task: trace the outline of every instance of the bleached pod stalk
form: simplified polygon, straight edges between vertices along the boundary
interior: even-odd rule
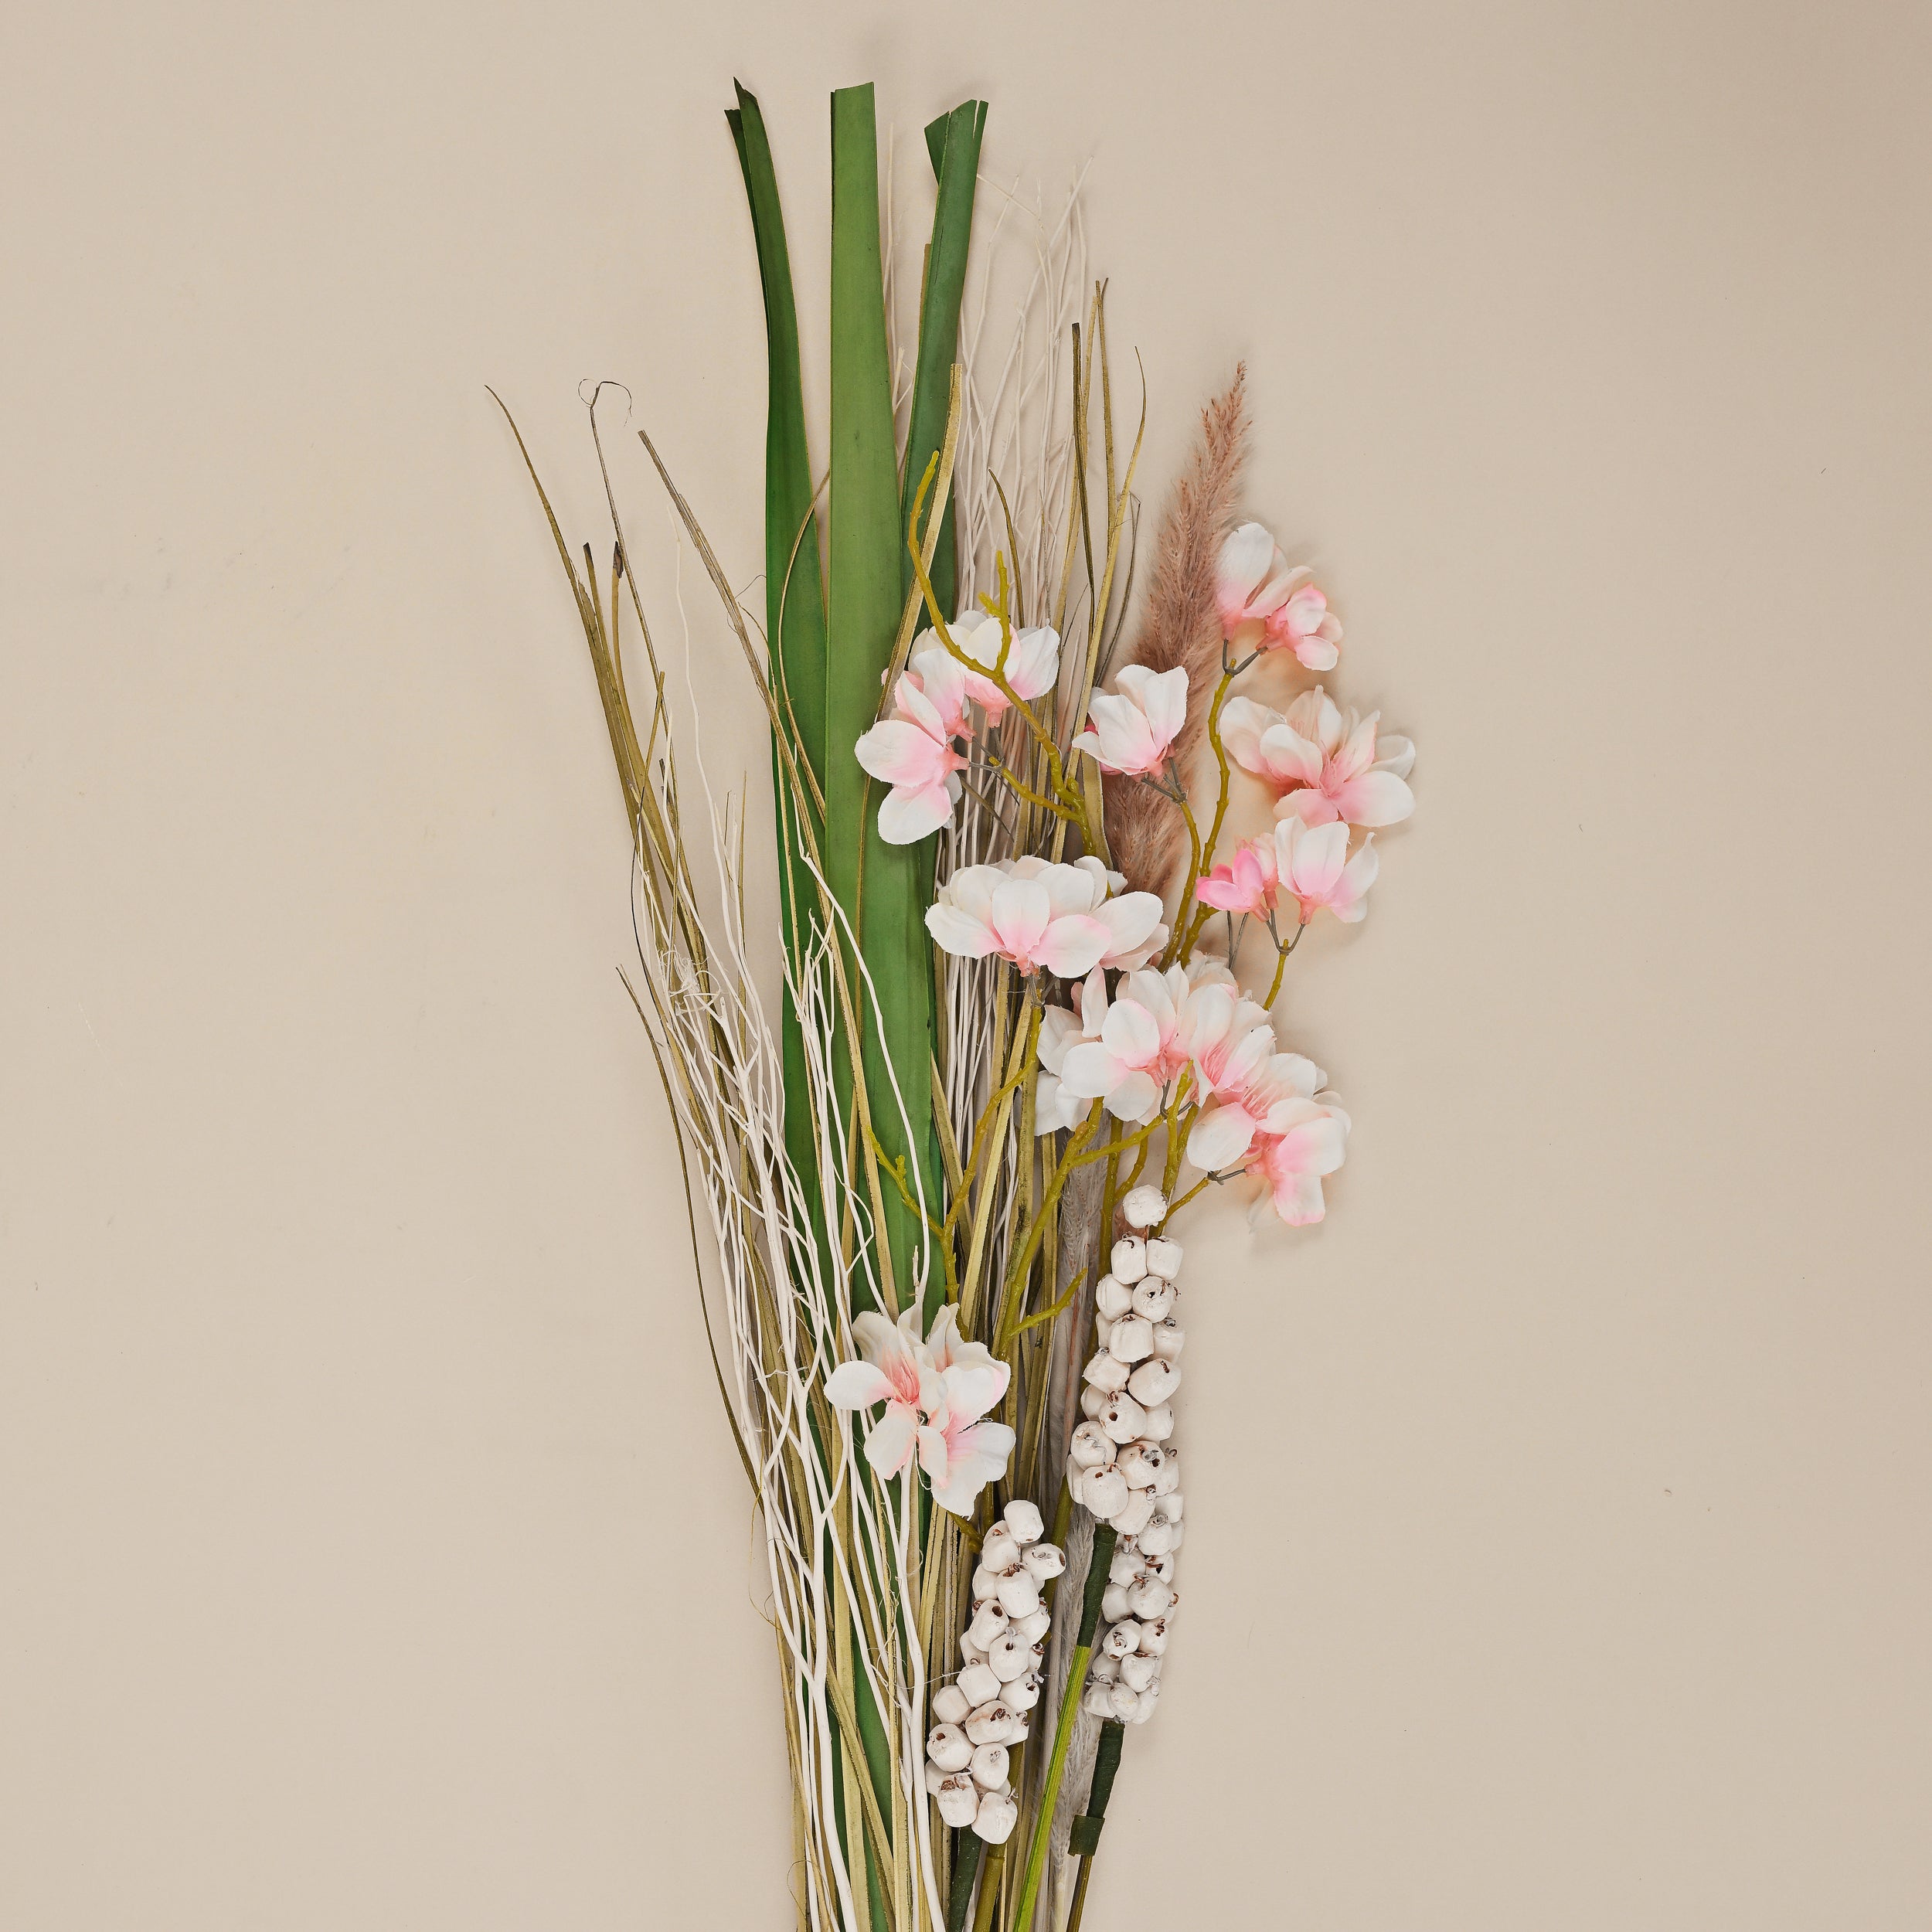
[[[963,1666],[955,1679],[935,1690],[930,1703],[934,1723],[927,1740],[927,1786],[945,1824],[955,1828],[969,1827],[988,1844],[1002,1844],[1014,1830],[1019,1814],[1009,1774],[1010,1750],[1029,1736],[1029,1715],[1040,1701],[1046,1641],[1053,1622],[1043,1589],[1066,1567],[1064,1552],[1044,1539],[1042,1514],[1032,1502],[1016,1498],[985,1537],[972,1580],[971,1619],[959,1640]]]
[[[1173,1444],[1172,1396],[1179,1386],[1184,1333],[1174,1316],[1182,1250],[1173,1240],[1135,1233],[1117,1241],[1096,1292],[1096,1353],[1083,1372],[1083,1421],[1073,1431],[1066,1468],[1070,1494],[1097,1519],[1114,1526],[1117,1539],[1100,1612],[1104,1627],[1090,1665],[1081,1707],[1092,1716],[1126,1723],[1145,1723],[1156,1709],[1171,1621],[1180,1602],[1172,1583],[1184,1531],[1179,1461]],[[1136,1189],[1124,1204],[1130,1219],[1151,1227],[1166,1212],[1166,1202],[1152,1189]]]

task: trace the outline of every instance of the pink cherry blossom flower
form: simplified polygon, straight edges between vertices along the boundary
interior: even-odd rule
[[[1083,985],[1077,983],[1070,989],[1073,1009],[1050,1005],[1043,1009],[1036,1049],[1042,1070],[1037,1078],[1035,1095],[1036,1131],[1042,1135],[1077,1125],[1087,1111],[1087,1101],[1066,1089],[1061,1078],[1068,1052],[1083,1040],[1097,1039],[1107,1007],[1104,972],[1097,966]]]
[[[841,1363],[825,1383],[826,1399],[835,1406],[849,1410],[866,1408],[882,1401],[887,1404],[884,1415],[872,1425],[864,1448],[868,1460],[882,1477],[900,1475],[912,1458],[921,1421],[943,1403],[943,1385],[929,1349],[920,1335],[917,1307],[906,1309],[896,1325],[870,1311],[855,1317],[852,1325],[863,1359]]]
[[[852,1329],[865,1359],[842,1363],[826,1382],[826,1398],[836,1407],[853,1410],[884,1401],[886,1411],[869,1429],[865,1447],[866,1458],[881,1476],[890,1478],[903,1472],[916,1454],[941,1506],[962,1515],[969,1512],[981,1487],[1004,1471],[1015,1439],[1009,1427],[981,1420],[1003,1397],[1011,1371],[981,1343],[964,1342],[957,1332],[956,1310],[950,1304],[942,1308],[927,1336],[920,1338],[917,1308],[908,1308],[896,1325],[870,1311],[855,1318]]]
[[[942,1305],[927,1336],[927,1348],[945,1389],[947,1405],[953,1414],[970,1420],[990,1413],[1004,1396],[1010,1376],[1010,1366],[994,1356],[983,1342],[965,1341],[958,1333],[957,1306],[951,1303]]]
[[[1278,884],[1273,838],[1263,838],[1243,842],[1230,864],[1217,866],[1196,883],[1196,897],[1202,903],[1222,910],[1264,917],[1274,910],[1277,900]]]
[[[961,1517],[970,1516],[983,1486],[1004,1474],[1017,1437],[1012,1427],[954,1410],[950,1398],[918,1432],[919,1464],[930,1481],[934,1501],[943,1509]]]
[[[1414,808],[1413,794],[1406,781],[1414,764],[1414,747],[1407,738],[1392,734],[1378,741],[1379,713],[1359,719],[1352,709],[1344,713],[1319,686],[1298,696],[1284,714],[1247,698],[1232,699],[1223,707],[1219,729],[1223,743],[1235,762],[1281,794],[1274,808],[1278,817],[1292,811],[1313,826],[1340,820],[1365,828],[1386,826],[1409,818]]]
[[[1060,638],[1049,626],[1012,631],[1002,675],[1019,699],[1029,702],[1055,689],[1059,679]],[[961,652],[989,672],[997,668],[1005,635],[999,620],[981,610],[968,609],[947,628],[953,642]],[[998,723],[1008,708],[1008,699],[992,679],[961,666],[967,694],[982,706],[989,723]],[[927,632],[914,645],[927,641],[943,651],[936,633]]]
[[[1158,674],[1142,665],[1129,665],[1116,675],[1117,695],[1095,692],[1090,703],[1090,729],[1073,738],[1072,747],[1095,757],[1104,772],[1132,776],[1158,774],[1165,767],[1175,740],[1185,722],[1189,679],[1184,666]]]
[[[1189,1063],[1190,1054],[1183,1037],[1184,1009],[1189,994],[1185,972],[1177,967],[1164,974],[1142,970],[1125,976],[1117,998],[1109,1004],[1098,973],[1087,984],[1083,1012],[1084,1038],[1066,1051],[1061,1077],[1063,1089],[1083,1100],[1101,1099],[1116,1118],[1138,1125],[1152,1119],[1160,1109],[1165,1092]],[[1096,1033],[1091,1019],[1097,1005],[1103,1010]]]
[[[889,844],[909,845],[951,823],[961,786],[956,775],[968,761],[953,748],[951,739],[964,729],[964,675],[944,652],[921,654],[895,685],[895,716],[875,725],[860,737],[855,748],[858,761],[868,773],[892,787],[879,812],[879,835]]]
[[[1267,1202],[1289,1226],[1319,1223],[1325,1211],[1320,1181],[1342,1165],[1351,1121],[1339,1107],[1309,1098],[1282,1111],[1281,1130],[1259,1136],[1247,1170],[1265,1182],[1265,1190],[1254,1205],[1257,1215]]]
[[[1366,896],[1378,872],[1379,862],[1371,833],[1351,858],[1348,854],[1348,826],[1339,821],[1311,828],[1298,816],[1291,815],[1277,822],[1275,832],[1275,864],[1283,900],[1292,897],[1298,903],[1299,923],[1307,925],[1320,910],[1327,909],[1343,923],[1355,923],[1366,916]]]
[[[1241,525],[1224,540],[1217,562],[1216,594],[1225,638],[1236,651],[1290,649],[1306,668],[1324,672],[1335,666],[1342,630],[1305,566],[1291,568],[1270,532],[1258,522]]]
[[[1301,1118],[1300,1109],[1317,1096],[1326,1079],[1321,1070],[1301,1055],[1277,1051],[1271,1028],[1264,1026],[1249,1029],[1220,1068],[1214,1103],[1198,1115],[1189,1134],[1186,1157],[1203,1172],[1219,1171],[1243,1158],[1259,1138],[1287,1131]]]
[[[1184,1018],[1182,1040],[1195,1068],[1196,1086],[1204,1097],[1238,1093],[1277,1048],[1266,1009],[1242,995],[1231,975],[1218,975],[1192,988]]]
[[[1170,930],[1162,917],[1165,908],[1158,893],[1128,891],[1125,874],[1107,869],[1097,857],[1088,855],[1073,862],[1095,882],[1094,915],[1109,927],[1113,944],[1098,964],[1109,970],[1132,971],[1145,966],[1167,943]]]
[[[1042,968],[1063,978],[1080,978],[1092,970],[1116,940],[1113,928],[1093,913],[1093,887],[1087,875],[1073,866],[1035,859],[961,867],[940,888],[925,920],[934,939],[944,951],[968,958],[996,954],[1029,975]]]

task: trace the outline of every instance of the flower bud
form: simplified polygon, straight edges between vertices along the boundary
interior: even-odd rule
[[[1104,1720],[1113,1718],[1111,1692],[1114,1686],[1111,1683],[1090,1679],[1083,1692],[1081,1709],[1089,1714]]]
[[[1083,1414],[1089,1419],[1095,1417],[1107,1405],[1112,1393],[1090,1384],[1083,1387],[1080,1394],[1080,1406]]]
[[[1124,1722],[1134,1721],[1141,1695],[1133,1691],[1123,1682],[1111,1686],[1110,1696],[1114,1715],[1117,1719]]]
[[[1175,1559],[1171,1553],[1155,1557],[1144,1557],[1144,1566],[1164,1583],[1172,1585],[1177,1568]]]
[[[981,1567],[998,1573],[1009,1572],[1019,1561],[1019,1542],[1003,1524],[995,1523],[987,1532],[981,1546],[979,1561]]]
[[[1075,1428],[1070,1443],[1070,1458],[1074,1466],[1083,1469],[1101,1466],[1115,1459],[1115,1444],[1099,1423],[1087,1420]]]
[[[969,1706],[988,1702],[1001,1696],[1002,1680],[995,1674],[988,1662],[981,1660],[967,1665],[960,1673],[957,1681],[960,1691],[968,1699]]]
[[[969,1774],[961,1773],[948,1777],[942,1782],[936,1794],[939,1811],[944,1821],[952,1828],[962,1828],[974,1823],[982,1797]]]
[[[1137,1696],[1135,1709],[1124,1715],[1121,1721],[1137,1724],[1145,1723],[1154,1714],[1158,1700],[1158,1679]]]
[[[1159,1665],[1158,1658],[1138,1652],[1119,1660],[1120,1680],[1138,1692],[1145,1690],[1158,1674]]]
[[[1178,1526],[1181,1522],[1183,1515],[1183,1497],[1178,1488],[1160,1496],[1157,1503],[1157,1513],[1165,1520]]]
[[[954,1773],[967,1768],[974,1748],[962,1729],[956,1725],[943,1723],[934,1727],[927,1736],[927,1757],[944,1772]]]
[[[1168,1643],[1168,1621],[1164,1617],[1143,1624],[1141,1627],[1137,1647],[1141,1655],[1158,1658],[1165,1654]]]
[[[1127,1385],[1130,1392],[1143,1406],[1151,1406],[1167,1401],[1179,1386],[1181,1379],[1179,1369],[1172,1362],[1154,1359],[1145,1361],[1133,1372]]]
[[[1174,1600],[1174,1594],[1167,1584],[1150,1573],[1143,1574],[1127,1588],[1129,1606],[1136,1619],[1148,1621],[1164,1615]]]
[[[973,1643],[969,1631],[961,1631],[959,1643],[962,1667],[985,1660],[985,1647]],[[975,1606],[975,1613],[978,1606]]]
[[[1107,1465],[1085,1471],[1081,1478],[1079,1499],[1094,1515],[1103,1521],[1109,1519],[1125,1504],[1128,1494],[1127,1484],[1116,1466]]]
[[[1121,1449],[1117,1463],[1130,1489],[1147,1489],[1153,1488],[1168,1459],[1166,1453],[1157,1444],[1140,1440]]]
[[[1134,1290],[1111,1273],[1103,1275],[1096,1287],[1095,1303],[1097,1315],[1110,1321],[1118,1319],[1132,1309]]]
[[[1182,1257],[1181,1245],[1170,1239],[1150,1238],[1145,1244],[1146,1271],[1171,1281],[1177,1278]]]
[[[1012,1628],[1029,1643],[1039,1644],[1052,1628],[1052,1612],[1043,1602],[1035,1611],[1014,1622]]]
[[[928,1761],[924,1770],[924,1781],[927,1791],[936,1796],[950,1774],[942,1770],[936,1765]]]
[[[1012,1834],[1019,1819],[1018,1804],[1010,1794],[988,1791],[981,1799],[972,1829],[985,1842],[995,1845],[1004,1843]]]
[[[1104,1349],[1109,1348],[1116,1319],[1097,1313],[1094,1323],[1094,1339],[1097,1349]]]
[[[1170,1362],[1176,1362],[1185,1345],[1185,1332],[1169,1318],[1154,1325],[1151,1329],[1152,1353],[1157,1359]]]
[[[1041,1542],[1023,1551],[1022,1560],[1023,1567],[1042,1583],[1063,1573],[1066,1567],[1064,1552],[1057,1545]]]
[[[996,1597],[999,1570],[982,1561],[976,1566],[971,1579],[971,1597],[974,1603],[982,1603]]]
[[[1157,1276],[1148,1275],[1136,1285],[1132,1292],[1132,1312],[1157,1322],[1169,1315],[1175,1304],[1178,1294],[1172,1284]]]
[[[1111,1272],[1119,1281],[1130,1287],[1147,1274],[1146,1243],[1138,1236],[1129,1236],[1115,1243],[1111,1253]]]
[[[999,1606],[1010,1618],[1018,1619],[1029,1616],[1040,1606],[1039,1583],[1026,1569],[1017,1564],[1001,1579],[998,1594]]]
[[[1105,1389],[1110,1393],[1117,1393],[1128,1384],[1131,1372],[1128,1365],[1121,1361],[1109,1351],[1103,1350],[1096,1355],[1083,1372],[1083,1379],[1090,1385]]]
[[[1010,1727],[1015,1720],[1015,1714],[1002,1699],[994,1699],[975,1709],[964,1721],[963,1730],[967,1740],[975,1748],[985,1743],[1005,1742]]]
[[[1163,1461],[1152,1485],[1153,1492],[1157,1498],[1175,1493],[1179,1487],[1181,1471],[1178,1453],[1171,1449],[1163,1451]]]
[[[1117,1659],[1134,1653],[1138,1648],[1140,1628],[1138,1623],[1130,1618],[1124,1618],[1112,1622],[1101,1646]]]
[[[1154,1352],[1154,1329],[1148,1319],[1137,1315],[1128,1315],[1113,1324],[1107,1342],[1107,1352],[1121,1362],[1131,1364],[1144,1361]]]
[[[1141,1552],[1149,1559],[1162,1559],[1172,1549],[1177,1526],[1167,1522],[1156,1513],[1136,1536],[1135,1540]]]
[[[1095,1418],[1104,1434],[1115,1444],[1124,1444],[1140,1438],[1146,1417],[1144,1407],[1131,1396],[1117,1391]]]
[[[1103,1647],[1094,1651],[1089,1660],[1089,1680],[1107,1683],[1118,1681],[1120,1672],[1120,1661]]]
[[[988,1666],[1002,1685],[1022,1675],[1036,1665],[1041,1655],[1038,1648],[1009,1628],[988,1649]]]
[[[1129,1190],[1121,1202],[1121,1212],[1128,1225],[1138,1230],[1158,1226],[1164,1219],[1168,1209],[1166,1198],[1158,1187],[1144,1183]]]
[[[1038,1704],[1044,1687],[1044,1680],[1039,1672],[1029,1672],[1022,1677],[1013,1680],[1003,1687],[1002,1699],[1009,1708],[1022,1716]]]
[[[1173,1412],[1170,1404],[1162,1403],[1147,1409],[1142,1434],[1145,1439],[1164,1443],[1172,1435],[1174,1426]]]
[[[982,1604],[976,1611],[966,1633],[970,1640],[982,1651],[989,1655],[995,1642],[1009,1628],[1009,1617],[996,1601]]]
[[[1118,1534],[1135,1537],[1151,1519],[1155,1498],[1151,1489],[1131,1490],[1124,1507],[1111,1519]]]
[[[1110,1582],[1124,1587],[1131,1583],[1144,1566],[1140,1556],[1130,1539],[1122,1539],[1117,1543],[1110,1566],[1109,1574]]]
[[[970,1770],[974,1780],[984,1791],[992,1791],[1006,1782],[1009,1756],[1007,1747],[1003,1743],[991,1743],[978,1747],[972,1751]]]
[[[1005,1524],[1016,1541],[1023,1547],[1038,1542],[1043,1534],[1044,1526],[1041,1512],[1032,1501],[1017,1498],[1007,1505],[1003,1513]]]
[[[942,1685],[934,1692],[931,1699],[931,1709],[935,1719],[940,1723],[957,1725],[963,1723],[971,1708],[955,1682]]]

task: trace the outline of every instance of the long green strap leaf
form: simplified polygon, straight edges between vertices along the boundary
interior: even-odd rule
[[[930,944],[923,920],[931,894],[931,850],[887,845],[876,831],[877,789],[869,787],[852,750],[876,715],[901,608],[903,541],[886,326],[880,240],[876,126],[870,84],[833,94],[828,644],[827,677],[826,856],[832,889],[858,931],[879,1024],[863,1024],[863,1065],[873,1131],[889,1164],[905,1161],[907,1185],[935,1210],[940,1202],[938,1153],[927,1116],[928,1067],[934,1043]],[[889,1186],[883,1232],[893,1296],[901,1306],[910,1292],[922,1233]]]
[[[938,185],[931,243],[926,264],[917,362],[900,505],[901,533],[913,512],[914,496],[929,461],[939,448],[947,423],[951,369],[957,355],[959,318],[969,249],[978,161],[988,106],[984,101],[968,100],[929,124],[924,133]],[[953,511],[948,502],[930,573],[941,608],[950,615],[956,607],[957,574]],[[902,594],[911,584],[910,560],[902,550]]]
[[[757,98],[734,81],[738,106],[726,112],[745,182],[760,273],[767,332],[768,391],[765,495],[766,627],[779,712],[791,722],[801,760],[821,785],[826,769],[825,709],[826,627],[819,545],[804,418],[798,320],[785,232],[767,134]],[[794,800],[774,743],[774,781],[782,933],[790,965],[795,974],[817,903],[816,888],[800,863]],[[787,1155],[812,1201],[818,1200],[817,1147],[801,1026],[788,987],[781,1003],[781,1032]],[[823,1265],[828,1265],[829,1248],[821,1215],[812,1216]]]

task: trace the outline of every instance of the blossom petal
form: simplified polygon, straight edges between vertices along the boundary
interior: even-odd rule
[[[910,1405],[894,1402],[869,1431],[865,1445],[866,1458],[882,1477],[895,1477],[904,1469],[913,1453],[917,1423],[917,1411]]]
[[[1254,1121],[1239,1105],[1212,1107],[1198,1116],[1189,1133],[1185,1150],[1187,1160],[1202,1172],[1218,1172],[1240,1159],[1252,1145],[1257,1126]]]
[[[952,822],[954,798],[945,784],[942,782],[914,789],[895,787],[881,804],[878,822],[881,839],[893,845],[912,845]]]
[[[825,1399],[835,1406],[851,1410],[868,1407],[878,1402],[893,1400],[895,1393],[893,1384],[875,1364],[862,1360],[842,1362],[825,1383]]]
[[[1375,767],[1345,781],[1334,794],[1334,804],[1339,815],[1353,825],[1366,828],[1383,827],[1400,822],[1412,815],[1416,801],[1410,785],[1392,771]]]
[[[1083,914],[1055,919],[1047,927],[1032,951],[1032,957],[1058,976],[1070,978],[1081,978],[1094,968],[1107,951],[1111,937],[1108,927],[1096,917]]]

